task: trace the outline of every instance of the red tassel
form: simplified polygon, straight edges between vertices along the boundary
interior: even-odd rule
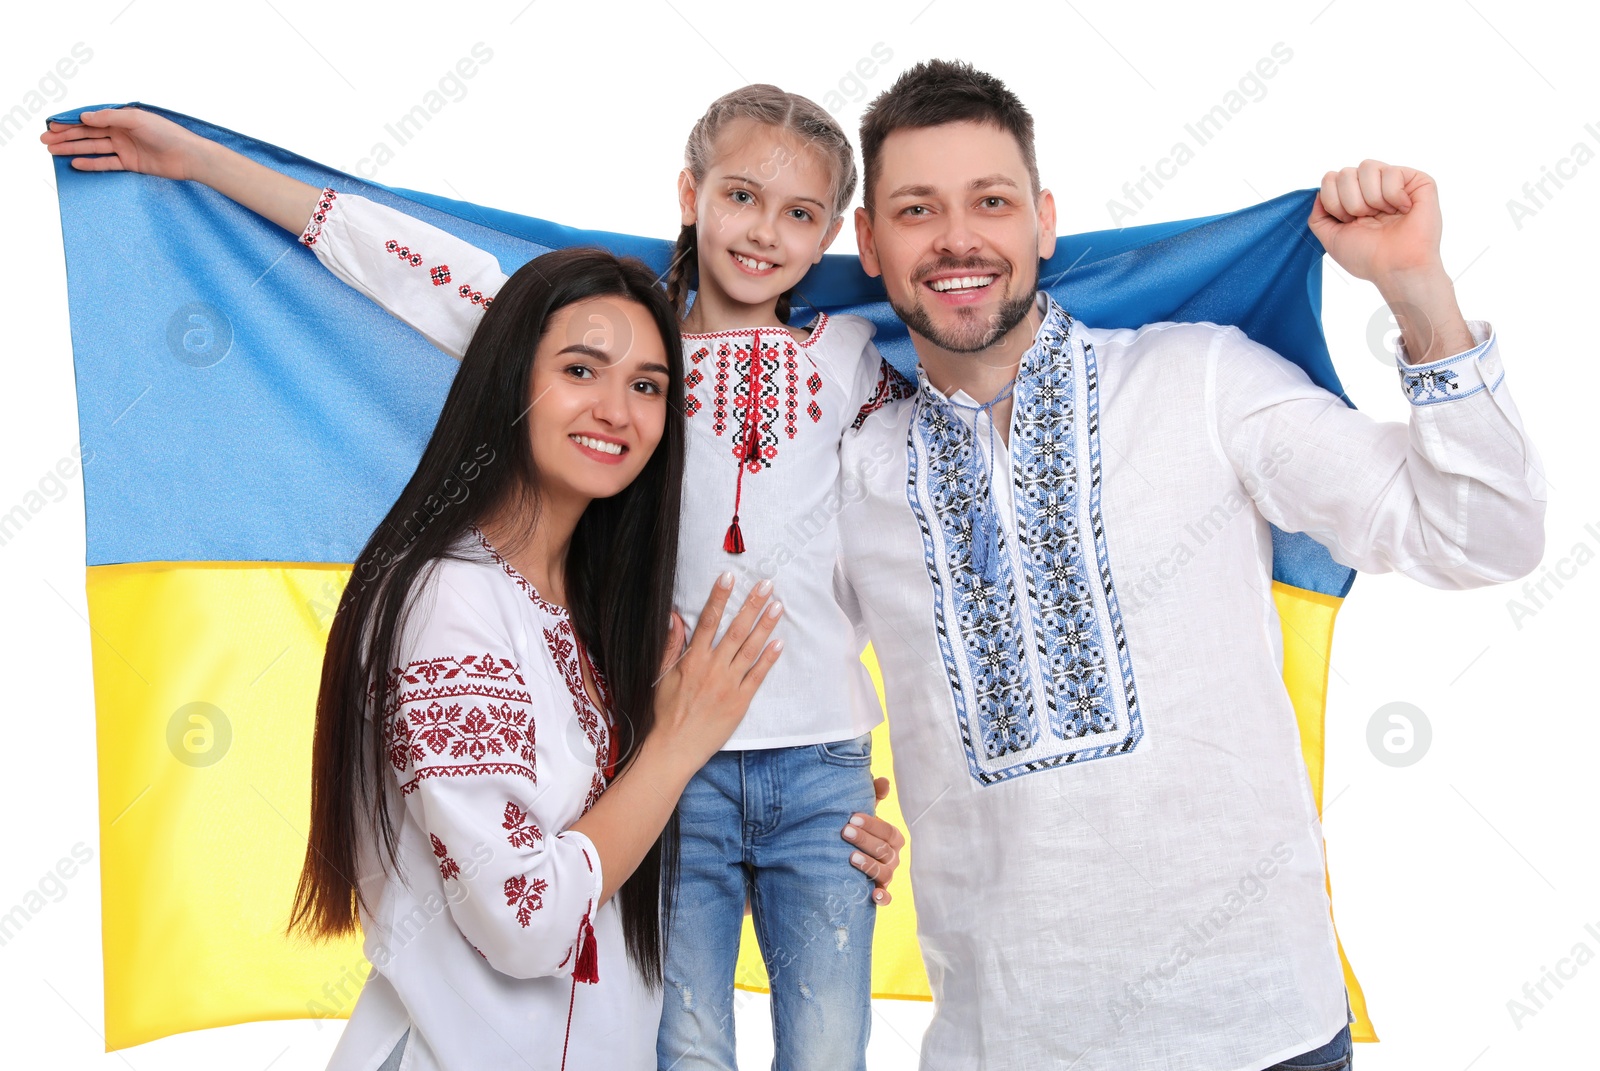
[[[599,982],[596,944],[594,931],[589,917],[586,915],[581,928],[581,946],[574,969],[573,977],[575,982],[594,984]]]
[[[735,516],[726,533],[723,548],[728,554],[741,554],[745,552],[746,548],[737,516]]]

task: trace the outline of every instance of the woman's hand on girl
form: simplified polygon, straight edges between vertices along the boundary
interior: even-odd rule
[[[693,637],[684,645],[684,622],[673,614],[663,675],[657,686],[656,725],[650,735],[697,770],[725,744],[742,719],[753,696],[782,651],[782,641],[766,642],[782,615],[782,603],[769,601],[773,589],[770,580],[756,585],[720,640],[715,640],[733,585],[733,575],[727,572],[715,584],[698,619]]]
[[[875,886],[873,897],[876,906],[885,906],[893,900],[887,887],[896,872],[905,843],[904,835],[896,826],[874,815],[856,812],[840,835],[856,849],[851,856],[851,864],[873,879]],[[886,777],[875,778],[874,787],[877,800],[882,801],[889,794],[890,782]]]

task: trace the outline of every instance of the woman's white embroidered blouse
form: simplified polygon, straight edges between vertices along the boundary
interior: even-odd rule
[[[386,872],[371,836],[360,850],[364,952],[373,968],[329,1065],[331,1071],[372,1071],[409,1029],[404,1069],[510,1068],[653,1068],[661,996],[646,989],[626,955],[617,902],[601,903],[602,863],[589,838],[569,829],[600,796],[613,755],[607,716],[585,691],[579,659],[586,658],[565,610],[547,602],[480,537],[458,549],[471,560],[439,560],[418,588],[398,648],[391,698],[382,713],[390,804],[405,882]]]

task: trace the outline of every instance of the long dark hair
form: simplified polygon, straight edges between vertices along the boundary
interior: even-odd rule
[[[534,353],[555,312],[573,303],[603,296],[637,303],[649,312],[660,333],[669,366],[666,424],[659,444],[635,481],[614,497],[592,500],[578,521],[565,562],[566,588],[572,624],[609,686],[624,765],[654,723],[654,688],[665,646],[672,603],[685,442],[681,343],[675,316],[652,271],[641,262],[586,248],[548,252],[520,268],[493,299],[466,352],[414,474],[359,556],[333,622],[324,657],[315,726],[309,843],[288,927],[319,939],[355,933],[364,904],[356,879],[359,839],[374,829],[393,873],[399,873],[397,842],[389,813],[392,774],[384,752],[383,714],[392,689],[390,674],[410,599],[431,563],[449,556],[471,526],[519,503],[537,512],[540,482],[527,430]],[[646,983],[660,984],[664,937],[678,860],[675,817],[619,892],[627,950]]]
[[[842,216],[854,193],[857,177],[854,156],[848,137],[829,112],[811,100],[769,84],[753,84],[731,91],[714,101],[692,129],[685,148],[684,165],[699,187],[714,161],[717,138],[728,123],[744,118],[788,132],[819,152],[826,158],[834,179],[833,217]],[[681,318],[686,312],[688,292],[697,285],[698,261],[696,226],[682,226],[674,248],[666,280],[667,298]],[[787,324],[795,291],[791,289],[779,296],[774,313],[778,322]]]

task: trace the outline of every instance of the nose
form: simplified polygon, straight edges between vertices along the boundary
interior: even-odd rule
[[[613,429],[626,428],[630,422],[629,396],[630,384],[627,377],[614,373],[606,376],[605,381],[595,393],[591,413],[595,419]]]
[[[971,227],[968,214],[964,209],[956,208],[943,215],[944,226],[935,236],[935,247],[940,253],[959,258],[971,255],[982,247],[982,237]]]
[[[765,212],[758,212],[753,214],[747,234],[748,239],[754,244],[761,247],[771,248],[776,246],[776,220]]]

